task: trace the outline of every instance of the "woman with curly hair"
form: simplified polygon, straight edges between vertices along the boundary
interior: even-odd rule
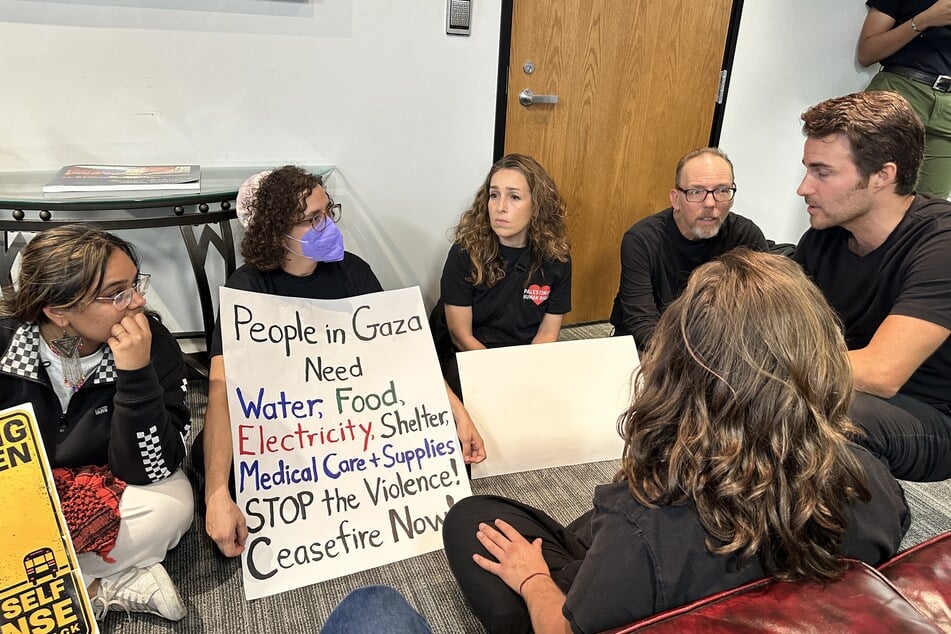
[[[684,292],[662,316],[641,365],[631,406],[618,423],[625,444],[620,468],[614,483],[596,487],[593,510],[565,529],[541,511],[502,498],[476,497],[461,500],[449,512],[442,532],[450,565],[475,613],[489,632],[603,631],[769,575],[778,579],[825,583],[844,573],[843,555],[876,565],[895,553],[910,522],[903,491],[881,462],[847,438],[857,431],[846,415],[852,396],[852,378],[845,345],[836,317],[818,290],[791,259],[739,249],[695,269]]]
[[[333,201],[324,188],[321,177],[289,164],[273,171],[255,174],[241,186],[237,200],[237,213],[245,231],[240,247],[245,263],[228,278],[226,287],[283,296],[319,299],[337,299],[380,291],[382,287],[368,264],[359,257],[344,250],[343,237],[335,224],[340,218],[341,206]],[[247,534],[246,518],[234,502],[234,476],[232,466],[232,444],[220,326],[214,332],[210,359],[208,403],[203,430],[195,440],[193,460],[199,472],[204,468],[205,529],[224,555],[233,556],[241,554]]]
[[[239,188],[236,213],[246,230],[240,248],[245,263],[232,274],[225,284],[230,288],[283,296],[314,299],[340,299],[384,290],[370,267],[361,257],[344,250],[343,237],[336,225],[341,216],[341,205],[332,200],[325,189],[321,177],[289,164],[271,172],[262,172],[251,177]],[[193,460],[199,472],[204,472],[205,530],[225,556],[237,556],[242,552],[248,533],[246,519],[234,501],[233,453],[220,327],[216,327],[210,352],[209,391],[204,427],[195,442]],[[465,462],[476,462],[485,458],[482,440],[458,399],[449,394]]]
[[[453,352],[523,344],[552,342],[558,339],[563,316],[570,308],[571,263],[566,232],[566,205],[551,178],[540,164],[531,157],[510,153],[494,164],[468,210],[462,214],[441,277],[441,304],[445,304],[445,320],[453,350],[440,350],[448,382],[458,391],[458,378]],[[437,306],[435,323],[439,323]]]

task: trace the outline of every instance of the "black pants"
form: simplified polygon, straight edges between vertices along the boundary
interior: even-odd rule
[[[522,598],[497,576],[482,569],[471,559],[475,552],[494,560],[476,538],[479,523],[494,525],[494,520],[501,519],[509,523],[530,542],[539,537],[543,540],[542,551],[553,579],[562,591],[567,593],[591,544],[590,520],[593,510],[565,527],[540,510],[503,497],[489,496],[473,496],[459,501],[448,511],[443,530],[443,540],[450,567],[474,613],[489,633],[527,633],[533,631],[527,607]]]
[[[889,399],[883,399],[864,393],[858,392],[849,413],[854,423],[867,434],[854,440],[885,462],[893,475],[899,479],[915,481],[938,481],[951,478],[951,417],[943,414],[929,405],[904,395],[897,395]]]

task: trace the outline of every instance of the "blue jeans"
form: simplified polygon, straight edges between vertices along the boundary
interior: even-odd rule
[[[376,585],[357,589],[348,594],[332,612],[321,630],[321,634],[365,634],[383,632],[396,632],[410,634],[433,634],[425,619],[415,610],[397,590],[388,586]]]

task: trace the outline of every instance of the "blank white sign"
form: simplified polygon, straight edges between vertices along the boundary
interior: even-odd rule
[[[589,339],[464,352],[457,355],[465,405],[485,441],[487,460],[472,466],[472,478],[620,458],[624,444],[617,432],[617,419],[629,406],[633,374],[640,364],[632,336]]]

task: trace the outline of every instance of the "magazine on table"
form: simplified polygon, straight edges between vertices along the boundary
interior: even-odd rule
[[[155,190],[191,190],[198,191],[200,187],[200,165],[69,165],[64,167],[42,188],[44,193],[77,192],[141,191]]]

